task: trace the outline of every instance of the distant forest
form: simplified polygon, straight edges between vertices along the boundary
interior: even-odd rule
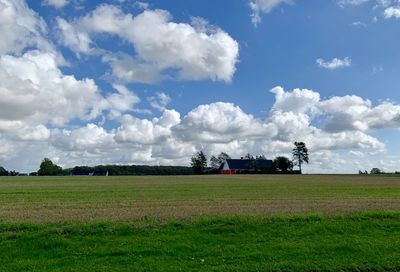
[[[86,175],[103,176],[108,175],[112,176],[135,175],[193,175],[194,173],[192,167],[176,166],[158,166],[136,165],[100,165],[95,167],[83,166],[77,166],[73,168],[67,169],[62,169],[61,175]]]
[[[137,165],[101,165],[92,167],[88,166],[78,166],[71,168],[63,169],[59,166],[55,164],[50,160],[46,158],[41,163],[39,171],[27,174],[23,174],[13,171],[8,171],[0,166],[0,176],[22,176],[26,175],[33,176],[68,176],[72,175],[77,176],[104,176],[108,175],[113,176],[136,175],[193,175],[194,173],[192,167],[178,166],[159,166]]]

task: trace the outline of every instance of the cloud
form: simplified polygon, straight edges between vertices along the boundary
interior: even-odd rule
[[[385,19],[396,18],[400,18],[400,5],[399,7],[400,2],[397,0],[343,0],[337,0],[337,3],[340,7],[344,8],[350,6],[359,6],[365,3],[372,2],[374,2],[373,10],[379,10],[379,11],[383,9],[383,14],[382,14]],[[350,25],[357,26],[361,26],[365,27],[366,25],[365,23],[359,22],[354,22],[354,23]],[[378,16],[374,16],[372,22],[376,22],[378,20]]]
[[[161,72],[159,68],[155,67],[152,63],[143,63],[139,62],[134,58],[126,54],[121,53],[119,54],[107,54],[102,57],[103,62],[110,64],[114,77],[125,82],[145,83],[150,84],[156,82],[158,82],[162,80]]]
[[[14,157],[18,157],[19,152],[27,152],[34,149],[32,146],[41,146],[44,152],[35,150],[40,156],[55,152],[53,146],[48,144],[53,143],[53,132],[65,127],[78,120],[84,123],[100,117],[106,112],[110,119],[120,117],[123,113],[135,111],[134,106],[141,101],[137,96],[122,85],[114,85],[114,90],[109,92],[108,96],[103,96],[93,79],[85,78],[78,79],[72,75],[67,75],[62,72],[60,67],[64,62],[62,55],[56,51],[52,43],[46,39],[47,26],[43,20],[27,6],[25,2],[17,0],[13,1],[0,0],[1,27],[4,35],[1,40],[0,46],[0,141],[5,145],[0,151],[0,157],[6,160],[10,160]],[[25,156],[32,157],[28,152]],[[14,151],[8,153],[9,149]]]
[[[340,7],[353,6],[358,6],[365,3],[369,2],[371,0],[338,0],[337,3]]]
[[[326,124],[325,129],[332,132],[337,131],[355,131],[353,130],[364,131],[385,128],[396,128],[400,127],[400,106],[388,101],[386,101],[374,107],[370,101],[357,96],[345,96],[343,97],[334,97],[328,100],[321,102],[320,108],[327,113],[332,115]]]
[[[308,172],[320,172],[357,171],[360,166],[372,166],[371,162],[379,157],[388,161],[388,169],[395,169],[400,159],[395,158],[388,160],[385,154],[386,145],[371,133],[379,129],[400,128],[400,105],[390,101],[384,101],[377,104],[358,96],[339,96],[324,98],[315,90],[300,88],[288,91],[281,87],[272,88],[274,103],[266,116],[256,117],[232,103],[221,102],[199,105],[185,114],[170,108],[170,98],[167,93],[159,92],[147,99],[148,104],[160,111],[156,118],[140,118],[135,116],[142,101],[138,95],[121,82],[113,84],[111,90],[101,90],[93,79],[69,75],[62,68],[62,57],[47,37],[47,24],[21,0],[12,1],[0,0],[0,27],[4,34],[0,44],[0,164],[7,168],[25,171],[36,170],[43,157],[49,157],[62,166],[87,165],[119,163],[124,164],[147,164],[188,165],[190,157],[196,151],[202,149],[210,155],[225,151],[233,157],[240,157],[247,153],[264,154],[271,158],[278,155],[290,156],[294,141],[305,141],[312,155]],[[179,79],[196,79],[203,78],[228,81],[234,72],[238,51],[232,50],[237,44],[228,34],[198,18],[193,18],[191,24],[173,22],[168,12],[159,10],[147,10],[136,16],[122,12],[118,7],[103,5],[85,16],[69,22],[60,18],[56,20],[65,44],[80,54],[101,54],[104,62],[110,63],[114,72],[126,73],[127,81],[137,81],[143,77],[147,83],[168,78]],[[98,34],[115,35],[135,48],[135,55],[105,53],[103,49],[95,47]],[[155,40],[145,31],[154,33]]]
[[[136,118],[130,115],[125,115],[120,119],[121,125],[117,130],[115,136],[115,140],[119,142],[127,142],[141,144],[145,145],[156,144],[161,141],[167,138],[171,135],[171,128],[176,125],[180,123],[180,114],[174,110],[165,110],[160,118],[155,118],[152,120],[142,119]]]
[[[162,92],[157,92],[155,96],[152,96],[148,98],[148,100],[150,104],[150,106],[160,111],[164,111],[165,110],[167,105],[171,102],[171,98],[166,93]]]
[[[61,71],[57,68],[56,57],[51,53],[43,53],[39,51],[29,51],[20,57],[16,57],[9,55],[4,55],[0,57],[0,119],[11,120],[22,120],[33,123],[49,123],[55,125],[62,125],[75,118],[85,119],[86,120],[96,117],[99,113],[96,108],[101,98],[98,88],[93,80],[89,79],[78,80],[73,76],[63,75]]]
[[[384,16],[386,19],[391,18],[398,18],[396,19],[400,18],[400,7],[389,7],[384,10]]]
[[[105,111],[109,113],[109,118],[114,119],[127,112],[133,112],[136,104],[141,101],[135,94],[122,85],[112,85],[116,91],[110,92],[106,97],[102,96],[98,87],[92,79],[86,79],[77,80],[74,76],[63,75],[57,66],[55,56],[50,53],[43,53],[39,51],[30,51],[19,57],[7,55],[0,57],[0,120],[23,123],[13,123],[19,131],[26,124],[33,124],[37,125],[48,124],[55,126],[63,126],[75,119],[89,121],[99,116]]]
[[[262,122],[256,119],[251,115],[244,113],[239,107],[229,103],[218,102],[207,105],[201,105],[188,113],[179,125],[174,128],[177,136],[187,141],[213,142],[216,143],[227,143],[239,138],[271,135],[275,133],[276,129],[263,124]]]
[[[135,4],[136,7],[140,9],[144,9],[145,10],[150,8],[150,4],[146,2],[136,1]]]
[[[384,68],[383,65],[376,65],[378,66],[373,66],[372,69],[372,75],[375,75],[379,73],[383,72]]]
[[[75,52],[88,54],[94,51],[91,46],[92,41],[87,33],[79,30],[65,20],[58,17],[56,20],[58,27],[58,35],[61,43]]]
[[[70,151],[75,152],[84,151],[87,153],[94,155],[100,155],[105,154],[105,150],[112,150],[115,145],[113,138],[114,136],[113,132],[109,133],[103,128],[95,124],[90,123],[85,126],[74,130],[62,129],[64,130],[54,130],[51,141],[53,145],[60,148],[65,151]]]
[[[53,49],[50,44],[44,37],[47,31],[46,23],[32,10],[27,6],[24,0],[0,0],[0,32],[2,36],[0,40],[0,55],[9,53],[20,54],[27,47],[36,47],[45,50]]]
[[[109,110],[110,118],[113,119],[120,116],[124,113],[134,111],[135,105],[141,101],[139,97],[131,91],[126,88],[124,85],[114,84],[113,87],[117,92],[112,93],[107,96],[102,110]]]
[[[270,91],[275,94],[275,102],[271,114],[273,117],[277,112],[292,113],[295,115],[290,120],[299,120],[309,118],[327,117],[325,124],[323,128],[327,131],[333,133],[349,131],[357,131],[366,132],[364,131],[386,128],[400,128],[400,106],[389,101],[385,101],[374,107],[371,101],[355,95],[337,96],[327,99],[321,100],[319,93],[305,89],[296,89],[290,92],[285,92],[282,87],[276,87]],[[279,116],[278,120],[285,120],[285,116]],[[291,127],[297,127],[293,123]]]
[[[317,64],[321,67],[326,69],[333,70],[344,67],[350,67],[352,64],[351,58],[347,57],[343,59],[341,59],[335,58],[330,61],[326,61],[321,58],[318,58],[316,61]]]
[[[359,151],[350,150],[349,153],[351,155],[357,157],[365,157],[365,154],[363,152]]]
[[[44,0],[41,2],[45,5],[53,6],[54,7],[58,9],[62,8],[69,4],[70,0]]]
[[[251,18],[251,20],[254,26],[257,26],[261,21],[261,14],[265,14],[269,13],[275,8],[283,4],[292,4],[295,2],[291,0],[251,0],[249,4],[252,11]]]
[[[348,7],[353,7],[360,6],[367,3],[374,3],[373,9],[375,9],[379,7],[382,8],[388,7],[388,6],[396,4],[399,1],[397,0],[336,0],[336,2],[339,6],[343,8]]]
[[[350,26],[359,27],[365,27],[363,28],[367,27],[367,24],[360,21],[356,21],[352,23],[351,22]]]
[[[269,157],[280,155],[290,155],[294,141],[305,141],[312,155],[312,163],[309,167],[309,171],[320,172],[334,172],[360,168],[361,160],[367,160],[370,155],[356,157],[357,152],[379,154],[385,151],[385,145],[367,132],[384,128],[400,128],[400,106],[387,101],[375,106],[369,101],[357,96],[347,96],[322,99],[317,92],[305,89],[296,89],[292,91],[286,91],[281,87],[277,87],[270,91],[275,95],[275,102],[266,119],[259,119],[245,112],[238,106],[231,103],[218,102],[198,106],[183,116],[175,110],[164,109],[159,118],[143,119],[136,117],[131,113],[118,114],[112,117],[118,124],[116,128],[107,130],[99,124],[89,123],[81,127],[73,128],[53,128],[37,127],[28,139],[8,137],[6,131],[19,131],[25,135],[23,124],[16,121],[0,122],[0,141],[5,142],[0,152],[0,162],[13,160],[5,154],[18,144],[25,143],[25,149],[16,149],[17,156],[25,155],[29,157],[28,151],[40,140],[41,150],[35,156],[40,163],[41,156],[50,155],[58,159],[61,165],[71,166],[79,164],[124,163],[159,164],[188,164],[190,156],[197,150],[202,149],[209,154],[216,154],[222,151],[228,152],[232,157],[240,157],[247,153],[258,154],[265,154]],[[132,98],[126,105],[121,97],[117,96],[112,99],[108,97],[104,98],[103,107],[119,109],[122,113],[128,111],[138,101]],[[336,151],[345,150],[355,163],[351,165],[342,162],[347,160]],[[341,119],[345,126],[328,129],[328,125],[332,125],[332,118]],[[115,95],[132,96],[132,92],[121,86],[113,86],[120,90]],[[341,117],[343,113],[353,117],[350,122]],[[338,165],[323,164],[330,159]],[[364,122],[364,125],[354,125],[355,121]],[[314,125],[316,119],[319,126]]]
[[[235,72],[239,53],[239,45],[229,34],[214,26],[203,24],[203,28],[199,28],[197,24],[193,25],[173,22],[171,14],[164,10],[146,10],[136,16],[125,13],[118,7],[111,5],[100,5],[93,11],[85,16],[68,23],[60,17],[57,21],[63,44],[77,53],[90,53],[93,49],[92,37],[97,33],[103,33],[116,36],[130,43],[135,49],[136,55],[132,56],[127,54],[111,55],[106,55],[103,60],[110,63],[112,67],[113,75],[126,82],[152,83],[160,80],[173,78],[179,80],[202,80],[206,79],[230,82]]]
[[[314,112],[316,108],[315,106],[320,100],[320,94],[311,90],[305,89],[295,89],[291,92],[287,92],[281,87],[279,86],[272,89],[271,92],[275,94],[275,102],[273,106],[273,111],[281,111],[286,112],[290,111],[296,113],[310,113]]]
[[[23,141],[43,141],[49,139],[50,135],[50,130],[45,126],[41,124],[39,125],[35,125],[27,123],[17,120],[13,121],[7,120],[0,120],[0,132],[3,136],[7,136],[11,138],[16,138]]]

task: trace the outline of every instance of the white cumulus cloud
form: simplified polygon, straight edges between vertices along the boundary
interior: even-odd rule
[[[204,28],[199,28],[186,23],[173,23],[171,14],[164,10],[146,10],[136,16],[122,11],[119,7],[111,5],[100,5],[93,11],[83,17],[75,19],[72,23],[60,18],[57,21],[63,44],[77,53],[90,53],[93,49],[92,36],[97,33],[104,33],[116,36],[130,43],[136,51],[136,55],[122,54],[118,55],[107,55],[102,59],[111,64],[114,76],[127,82],[134,82],[151,83],[163,79],[172,78],[186,80],[198,80],[209,79],[230,82],[235,72],[239,53],[239,45],[231,36],[219,28],[206,24]],[[173,74],[168,73],[170,69],[175,70]]]
[[[20,54],[26,47],[30,46],[37,47],[41,49],[50,49],[51,47],[50,43],[43,37],[47,31],[47,26],[43,19],[38,16],[35,12],[28,7],[24,0],[0,0],[0,31],[1,35],[0,44],[0,55],[8,53]]]
[[[354,172],[363,167],[371,168],[378,157],[383,161],[377,166],[394,171],[400,159],[385,157],[386,145],[372,132],[382,129],[400,129],[400,105],[392,101],[375,103],[365,98],[353,95],[324,98],[315,90],[305,89],[286,90],[282,87],[276,87],[271,90],[274,102],[267,115],[257,118],[233,103],[217,102],[200,105],[183,114],[171,108],[169,93],[159,92],[144,100],[159,111],[156,118],[140,118],[136,115],[141,98],[123,82],[152,82],[166,78],[181,79],[206,79],[228,81],[232,79],[238,57],[238,43],[221,29],[209,25],[203,18],[192,18],[191,24],[174,22],[168,12],[160,10],[146,10],[135,16],[125,13],[116,6],[102,5],[85,16],[69,21],[60,18],[56,20],[62,38],[61,42],[76,52],[82,54],[101,54],[104,62],[110,63],[114,75],[123,80],[114,82],[109,90],[101,90],[93,79],[80,77],[66,73],[62,67],[62,56],[48,39],[46,23],[21,0],[0,0],[0,28],[2,35],[0,42],[0,165],[22,171],[35,171],[44,156],[63,166],[106,164],[147,164],[188,165],[190,157],[198,150],[203,149],[210,155],[227,152],[233,157],[240,157],[247,153],[264,154],[271,158],[278,155],[290,156],[294,141],[305,141],[310,150],[311,163],[306,170],[310,172]],[[119,53],[113,54],[95,46],[99,35],[118,37],[132,46],[135,54]],[[284,2],[278,1],[254,1],[259,4],[259,13],[268,12]],[[321,61],[327,68],[343,64],[344,60],[329,62]]]

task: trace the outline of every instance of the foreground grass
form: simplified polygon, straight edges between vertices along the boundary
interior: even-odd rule
[[[34,222],[38,223],[59,221],[94,222],[107,220],[139,222],[151,219],[167,221],[173,219],[185,220],[192,217],[213,216],[289,214],[302,213],[320,213],[329,214],[376,210],[400,210],[400,176],[316,175],[294,176],[259,175],[239,175],[237,176],[194,176],[94,177],[20,177],[0,178],[0,222],[14,223],[23,222]]]
[[[150,224],[146,226],[137,226],[126,223],[100,223],[92,224],[70,223],[35,224],[0,224],[0,271],[264,271],[268,270],[319,271],[400,271],[400,212],[380,212],[328,217],[319,215],[258,217],[246,217],[242,216],[205,218],[183,223],[177,221],[164,224]]]

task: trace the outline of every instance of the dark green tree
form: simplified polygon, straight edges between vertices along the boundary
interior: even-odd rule
[[[289,170],[293,170],[293,166],[294,166],[292,161],[288,158],[283,156],[279,156],[275,158],[273,162],[273,165],[275,169],[282,172],[286,172]]]
[[[305,143],[303,142],[295,142],[294,144],[295,146],[292,153],[293,155],[293,162],[294,160],[299,167],[301,173],[302,170],[302,164],[305,163],[309,163],[309,159],[308,150]]]
[[[231,159],[231,158],[227,153],[221,152],[218,156],[214,156],[214,154],[210,159],[210,163],[212,168],[214,169],[218,169],[221,165],[221,164],[225,163],[227,159]]]
[[[195,174],[202,174],[206,168],[207,166],[207,160],[206,156],[203,151],[198,151],[191,159],[191,165],[193,170]]]
[[[255,159],[254,156],[249,153],[245,155],[247,156],[244,157],[244,159],[254,160]]]
[[[4,167],[0,166],[0,176],[8,176],[9,174],[9,173]]]
[[[9,171],[8,175],[11,176],[18,176],[19,174],[19,172],[12,170],[13,171]]]
[[[50,159],[46,158],[41,162],[40,167],[38,174],[40,176],[53,176],[60,175],[62,172],[62,168],[59,166],[53,163]]]
[[[370,174],[382,174],[383,172],[378,168],[372,168],[370,172]]]

